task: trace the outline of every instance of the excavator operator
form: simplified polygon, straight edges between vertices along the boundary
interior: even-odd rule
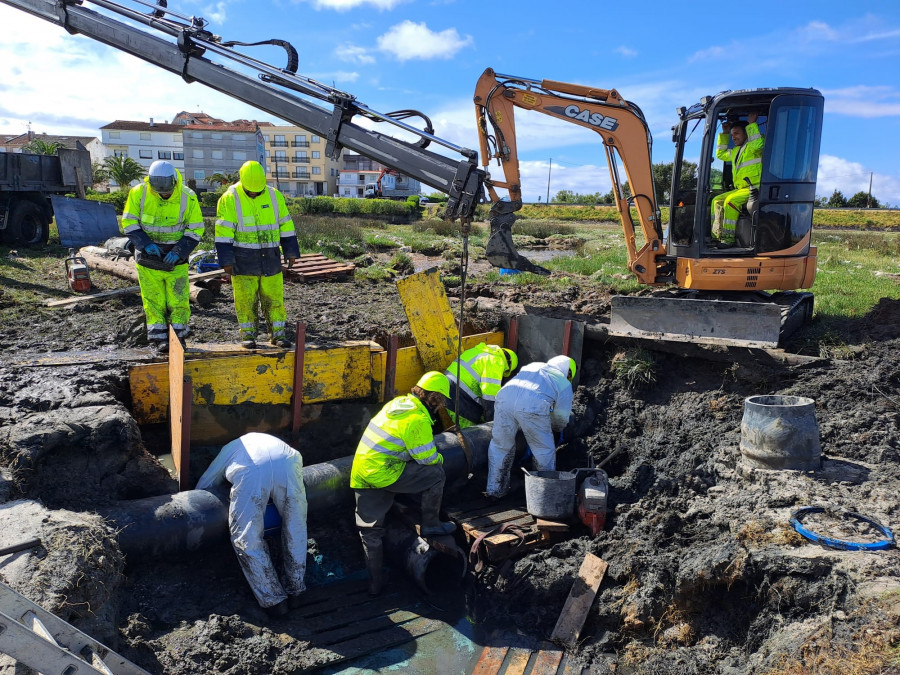
[[[728,245],[735,245],[737,223],[741,209],[750,198],[750,188],[759,186],[762,173],[762,158],[765,140],[757,125],[758,114],[750,112],[747,116],[747,123],[724,121],[722,127],[723,133],[719,134],[715,158],[732,163],[734,190],[717,195],[712,201],[711,210],[713,220],[712,233],[721,242]],[[729,135],[733,145],[732,149],[728,147]]]

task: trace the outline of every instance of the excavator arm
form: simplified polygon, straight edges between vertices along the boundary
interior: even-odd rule
[[[482,165],[486,167],[496,158],[503,172],[502,181],[486,175],[485,186],[492,205],[490,214],[491,232],[486,254],[492,264],[513,269],[547,273],[544,269],[530,262],[516,251],[512,241],[511,230],[515,212],[523,207],[515,123],[515,108],[533,110],[593,131],[601,137],[612,181],[614,195],[624,231],[629,267],[643,284],[660,284],[658,271],[665,249],[653,184],[651,154],[652,140],[643,114],[637,106],[623,99],[617,91],[547,80],[536,80],[496,73],[488,68],[477,81],[474,99]],[[627,198],[617,170],[617,159],[621,161],[633,196]],[[636,234],[639,226],[644,242],[638,250]],[[632,204],[637,212],[639,224],[634,223],[631,211]],[[498,193],[498,189],[508,191],[508,202]]]
[[[130,54],[182,77],[186,82],[198,82],[282,119],[321,135],[326,141],[326,152],[335,159],[343,146],[449,194],[444,217],[450,220],[459,219],[466,233],[477,204],[484,200],[484,172],[477,165],[477,153],[433,135],[427,118],[417,111],[403,110],[392,113],[380,113],[359,102],[351,95],[296,73],[298,57],[293,47],[281,40],[270,40],[255,44],[271,44],[284,48],[288,55],[287,67],[278,68],[236,51],[235,46],[253,46],[247,43],[225,41],[207,30],[205,19],[181,15],[166,7],[166,0],[157,3],[133,0],[149,12],[135,10],[111,0],[0,0],[6,4],[63,27],[67,32],[80,34]],[[418,142],[410,142],[358,126],[351,121],[357,116],[387,123],[419,138]],[[455,159],[426,149],[431,142],[440,145],[461,156]],[[424,131],[402,121],[413,116],[420,116],[428,122]],[[301,98],[297,94],[324,101],[329,107],[320,106]],[[97,6],[103,13],[83,7],[87,2]],[[148,28],[163,33],[164,39],[152,34]],[[113,17],[109,13],[123,17],[128,23]]]

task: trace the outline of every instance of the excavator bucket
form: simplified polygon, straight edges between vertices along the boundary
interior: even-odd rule
[[[756,348],[774,348],[778,346],[786,307],[775,303],[657,297],[613,296],[609,335],[668,341]]]
[[[490,215],[491,233],[486,246],[486,257],[493,266],[545,275],[549,275],[550,271],[545,268],[535,264],[523,256],[516,250],[512,239],[511,228],[515,218],[514,212],[516,205],[509,202],[499,202],[492,206]]]

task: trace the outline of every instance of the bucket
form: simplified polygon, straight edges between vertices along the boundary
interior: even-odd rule
[[[516,269],[506,268],[500,268],[499,272],[501,276],[513,275],[521,273],[521,271]]]
[[[525,480],[526,506],[528,513],[537,518],[543,518],[553,520],[564,520],[570,518],[575,508],[576,486],[576,474],[572,472],[564,472],[552,470],[530,472],[524,468]]]
[[[821,468],[821,450],[818,427],[813,399],[797,396],[763,395],[748,397],[744,403],[744,410],[741,426],[741,439],[740,448],[744,464],[751,468],[769,469],[814,470]]]

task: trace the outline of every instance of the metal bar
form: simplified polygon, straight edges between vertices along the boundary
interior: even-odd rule
[[[385,371],[385,377],[384,400],[392,400],[396,394],[396,388],[395,384],[397,355],[399,340],[397,335],[391,335],[388,340]]]
[[[518,317],[511,317],[509,320],[509,325],[506,337],[506,347],[514,351],[516,351],[518,339]]]
[[[7,555],[29,549],[41,545],[41,541],[38,537],[30,540],[0,548],[0,556]]]
[[[296,329],[295,352],[295,363],[293,383],[292,412],[292,433],[295,438],[298,433],[301,423],[302,393],[303,395],[303,378],[305,355],[305,342],[306,324],[298,321]]]
[[[192,378],[188,377],[184,377],[182,382],[181,443],[181,448],[180,452],[181,460],[181,467],[178,474],[179,490],[184,491],[190,489],[190,470],[189,472],[190,460],[191,416],[193,395],[192,392]]]
[[[562,355],[569,356],[570,354],[571,343],[571,339],[573,324],[573,320],[566,320],[564,326],[564,330],[562,350]]]

